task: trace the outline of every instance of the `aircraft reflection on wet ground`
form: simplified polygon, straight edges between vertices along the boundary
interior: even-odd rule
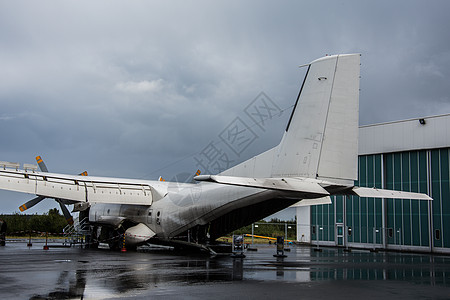
[[[219,298],[228,298],[234,295],[252,299],[261,297],[294,296],[301,292],[305,298],[318,296],[331,297],[360,294],[370,293],[377,296],[402,295],[415,298],[426,297],[450,297],[450,257],[437,255],[397,253],[389,252],[372,253],[368,251],[355,251],[348,253],[339,249],[329,248],[317,253],[308,247],[292,246],[287,258],[275,258],[276,246],[260,245],[257,252],[247,252],[244,259],[221,256],[211,257],[199,255],[185,255],[168,251],[155,250],[122,253],[105,250],[89,250],[74,248],[52,248],[45,252],[39,245],[27,249],[26,244],[10,243],[0,249],[0,294],[2,298],[29,299],[87,299],[165,297],[191,299],[212,297]],[[362,282],[366,288],[358,291]]]

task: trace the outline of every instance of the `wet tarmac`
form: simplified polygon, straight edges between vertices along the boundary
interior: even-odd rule
[[[341,249],[323,248],[323,252],[316,252],[310,247],[291,246],[286,258],[272,257],[276,252],[275,246],[259,245],[257,252],[247,251],[243,259],[226,256],[183,255],[170,251],[156,250],[124,253],[105,250],[91,250],[76,248],[52,248],[43,251],[43,244],[36,243],[30,248],[23,242],[7,243],[5,247],[0,247],[0,299],[144,299],[153,298],[176,299],[331,299],[361,299],[450,299],[450,256],[385,252],[374,253],[354,250],[349,254]]]

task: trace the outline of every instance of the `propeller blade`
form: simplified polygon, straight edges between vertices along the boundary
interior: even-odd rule
[[[40,157],[42,156],[37,156],[36,159],[37,162],[39,167],[42,172],[48,172],[48,170],[42,158]]]
[[[39,167],[42,172],[48,172],[48,170],[42,158],[40,157],[42,156],[37,156],[36,159],[37,162]],[[85,171],[79,174],[78,175],[84,176],[88,176],[88,175],[87,171]]]
[[[27,202],[19,207],[20,211],[22,212],[32,207],[44,199],[46,197],[38,196]]]
[[[57,199],[55,199],[59,204],[65,218],[69,225],[73,225],[73,218],[70,213],[67,207],[63,204],[61,200]]]

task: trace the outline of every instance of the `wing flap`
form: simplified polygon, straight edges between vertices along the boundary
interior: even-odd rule
[[[20,174],[16,174],[12,172],[1,171],[0,178],[0,188],[7,190],[27,193],[31,194],[35,194],[35,182],[27,178]]]
[[[74,181],[63,179],[41,176],[35,176],[29,175],[30,180],[35,182],[35,194],[52,198],[56,198],[67,199],[74,201],[86,201],[86,194],[85,189]]]

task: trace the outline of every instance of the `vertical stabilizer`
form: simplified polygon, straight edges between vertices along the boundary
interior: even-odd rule
[[[323,57],[310,63],[298,97],[283,137],[279,145],[236,166],[224,171],[220,175],[258,178],[277,177],[301,177],[326,179],[345,184],[352,184],[357,177],[359,94],[360,54],[348,54]]]
[[[334,179],[348,181],[357,180],[357,134],[358,134],[360,54],[329,56],[313,61],[310,65],[285,133],[273,161],[272,170],[272,177],[300,177]]]

